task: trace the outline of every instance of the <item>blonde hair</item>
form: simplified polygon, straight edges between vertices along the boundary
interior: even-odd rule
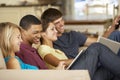
[[[13,47],[11,43],[13,34],[14,34],[15,30],[15,29],[19,29],[21,32],[21,28],[18,26],[12,23],[8,22],[3,22],[5,23],[0,23],[1,34],[0,35],[0,46],[3,56],[5,57],[9,56],[9,54],[12,50],[13,52]]]

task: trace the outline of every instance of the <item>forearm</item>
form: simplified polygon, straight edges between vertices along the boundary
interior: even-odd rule
[[[106,38],[115,30],[115,26],[114,28],[115,25],[111,25],[113,26],[109,26],[109,27],[105,32],[103,35],[103,37],[107,37]]]

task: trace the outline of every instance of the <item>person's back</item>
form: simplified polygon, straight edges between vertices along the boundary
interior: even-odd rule
[[[27,45],[28,44],[21,43],[20,47],[20,51],[16,53],[16,57],[17,55],[20,59],[24,60],[22,61],[28,64],[36,66],[40,69],[46,69],[48,68],[43,66],[45,66],[43,62],[37,52],[35,48],[32,47]]]
[[[35,17],[36,16],[31,15],[27,15],[23,17],[20,22],[20,26],[21,26],[23,30],[22,33],[22,37],[23,41],[20,46],[20,51],[15,54],[18,56],[21,60],[22,58],[22,61],[28,64],[30,64],[36,66],[40,69],[47,69],[46,65],[45,64],[41,58],[38,54],[36,49],[32,47],[33,42],[35,44],[39,43],[39,40],[41,36],[40,37],[41,30],[42,32],[41,24],[40,20]]]
[[[26,64],[18,57],[16,56],[13,58],[17,59],[20,65],[20,68],[23,69],[24,69],[37,70],[39,69],[35,66],[29,65],[30,64]],[[12,57],[8,56],[10,57],[7,57],[4,59],[7,64],[8,62]]]

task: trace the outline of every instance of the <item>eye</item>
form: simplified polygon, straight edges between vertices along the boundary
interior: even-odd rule
[[[53,30],[54,30],[54,28],[50,29]]]
[[[20,34],[16,37],[19,39],[21,39],[21,35]]]
[[[41,32],[38,31],[34,31],[33,34],[37,34]]]

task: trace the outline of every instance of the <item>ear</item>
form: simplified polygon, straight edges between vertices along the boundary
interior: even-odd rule
[[[41,35],[41,37],[45,43],[48,41],[48,40],[47,36],[45,32],[42,32]]]
[[[45,32],[42,32],[41,35],[43,37],[47,36],[46,35]]]

